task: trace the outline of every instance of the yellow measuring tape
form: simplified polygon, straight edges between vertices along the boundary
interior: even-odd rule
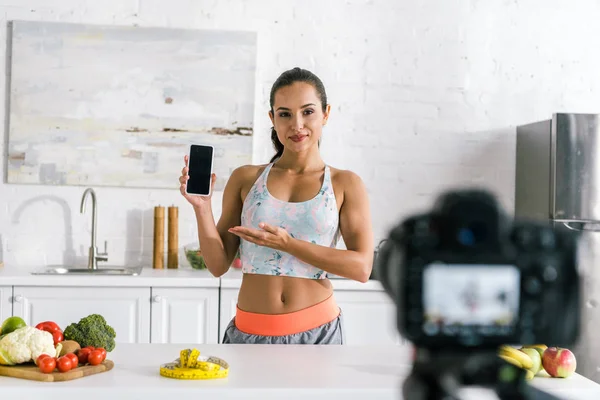
[[[173,362],[164,364],[160,366],[160,375],[171,378],[178,379],[198,380],[201,379],[215,379],[227,377],[229,370],[229,366],[227,362],[220,358],[212,356],[201,356],[200,352],[196,349],[185,349],[180,351],[180,357]]]

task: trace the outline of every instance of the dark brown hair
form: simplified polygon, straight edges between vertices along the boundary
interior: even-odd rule
[[[271,113],[274,114],[273,110],[275,95],[280,88],[291,85],[296,82],[302,82],[310,84],[314,87],[321,102],[323,112],[325,112],[327,108],[327,98],[324,86],[321,80],[313,73],[307,70],[296,67],[282,73],[277,79],[271,88],[270,97],[270,101]],[[284,148],[283,144],[278,139],[276,130],[272,126],[271,131],[271,139],[276,152],[276,153],[269,162],[273,162],[282,155]]]

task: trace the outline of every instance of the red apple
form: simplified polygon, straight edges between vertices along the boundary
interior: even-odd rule
[[[232,267],[235,268],[240,268],[242,267],[242,263],[240,258],[238,257],[239,258],[235,258],[232,264]]]
[[[576,359],[574,354],[569,349],[554,347],[548,347],[544,352],[542,358],[542,363],[543,367],[548,374],[553,377],[566,378],[575,372],[576,368]]]

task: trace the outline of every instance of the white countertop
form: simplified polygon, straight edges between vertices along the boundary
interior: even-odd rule
[[[220,278],[216,278],[207,270],[197,270],[187,267],[181,267],[177,269],[162,269],[144,268],[140,276],[68,275],[32,275],[31,272],[39,268],[22,268],[5,266],[0,269],[0,286],[62,286],[85,287],[168,287],[172,288],[201,287],[205,288],[218,287],[240,289],[243,274],[240,269],[232,269]],[[383,291],[382,285],[377,281],[371,281],[363,283],[342,278],[330,279],[335,290],[352,290]]]
[[[31,272],[39,268],[19,268],[6,266],[0,269],[0,286],[61,286],[92,287],[205,287],[219,287],[221,279],[214,277],[208,270],[195,270],[191,268],[163,269],[144,268],[140,276],[68,275],[32,275]]]
[[[348,346],[266,345],[187,345],[165,344],[119,344],[108,358],[115,362],[115,367],[111,371],[67,382],[45,383],[13,378],[0,377],[1,397],[13,400],[41,398],[48,399],[84,398],[90,400],[142,399],[147,400],[172,398],[233,399],[290,399],[401,400],[401,384],[410,371],[410,348],[398,346]],[[184,381],[161,377],[158,372],[160,364],[170,362],[177,358],[181,349],[196,347],[205,355],[214,355],[224,359],[231,365],[228,378],[206,381]],[[529,383],[565,400],[596,400],[600,398],[600,385],[576,374],[566,379],[536,377]],[[464,390],[467,399],[483,400],[496,398],[490,391],[479,389]]]

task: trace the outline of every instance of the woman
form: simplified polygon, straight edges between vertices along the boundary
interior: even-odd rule
[[[216,278],[227,272],[239,248],[243,274],[236,314],[224,333],[223,343],[324,344],[342,344],[342,314],[335,301],[331,283],[327,278],[328,273],[363,282],[370,278],[373,256],[373,238],[367,192],[361,179],[352,172],[333,168],[325,164],[320,155],[319,146],[322,130],[329,116],[330,109],[322,81],[311,72],[298,68],[283,72],[271,89],[269,116],[273,125],[271,138],[277,152],[268,165],[245,165],[234,170],[224,189],[222,211],[218,224],[214,222],[210,197],[189,196],[184,192],[187,179],[187,156],[180,180],[180,191],[193,206],[197,219],[199,239],[207,267]],[[335,249],[340,232],[348,250]],[[213,174],[212,185],[216,178]]]

